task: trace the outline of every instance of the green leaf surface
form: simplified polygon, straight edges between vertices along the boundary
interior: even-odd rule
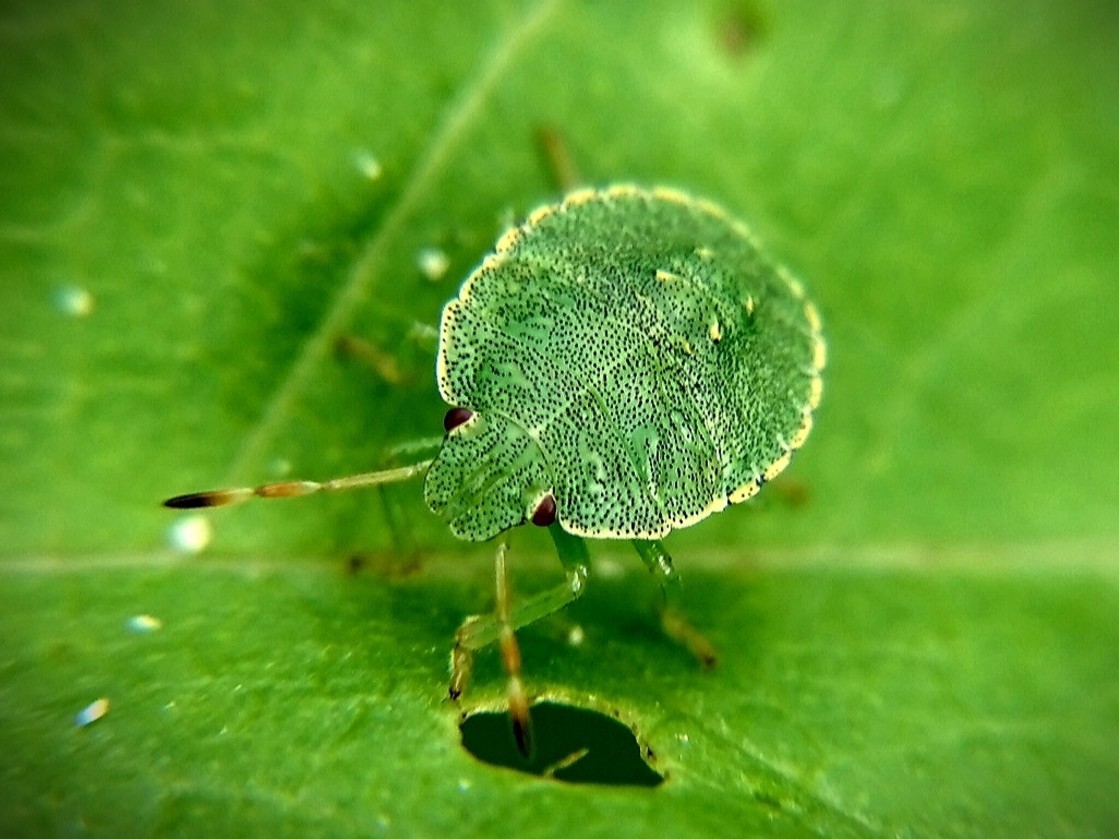
[[[119,3],[7,3],[0,14],[0,545],[0,833],[7,835],[438,835],[1109,836],[1119,829],[1119,678],[1119,341],[1119,16],[1108,2],[915,4],[520,2]],[[558,193],[534,136],[555,127],[586,183],[666,183],[715,200],[749,223],[772,253],[806,281],[824,316],[831,358],[817,427],[782,484],[668,540],[685,581],[685,608],[722,653],[720,667],[707,675],[659,634],[647,608],[657,591],[625,544],[598,544],[588,599],[519,633],[531,692],[615,715],[635,729],[667,781],[653,789],[571,785],[481,764],[459,745],[457,710],[443,701],[449,641],[464,614],[491,606],[491,547],[459,544],[423,511],[418,485],[393,487],[387,508],[404,507],[425,563],[417,572],[394,549],[384,507],[367,493],[217,511],[207,552],[183,555],[180,520],[157,501],[196,488],[367,470],[394,444],[441,431],[429,345],[416,337],[508,223]],[[515,537],[510,558],[517,593],[552,586],[561,572],[540,532]],[[465,709],[500,707],[504,685],[496,654],[483,654]],[[346,334],[367,339],[395,374],[377,376],[333,347]],[[111,701],[106,718],[79,728],[74,715],[101,696]],[[147,614],[163,622],[154,632],[130,627],[129,618]],[[445,255],[445,273],[423,257]]]

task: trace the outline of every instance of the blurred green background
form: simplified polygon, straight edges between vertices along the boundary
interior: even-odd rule
[[[1110,836],[1119,828],[1119,684],[1114,671],[1119,640],[1119,10],[1111,3],[529,2],[58,2],[5,2],[0,13],[0,703],[0,831],[6,835],[547,835]],[[685,581],[685,606],[723,654],[710,675],[660,637],[647,607],[657,591],[625,544],[594,544],[600,569],[586,601],[521,633],[529,690],[616,714],[635,727],[669,781],[653,790],[564,785],[477,763],[459,746],[456,710],[442,702],[450,637],[464,614],[490,608],[490,547],[459,544],[424,512],[418,485],[395,488],[426,561],[417,572],[392,550],[382,508],[366,493],[215,513],[207,551],[193,556],[160,498],[208,486],[366,470],[394,443],[441,430],[429,347],[414,339],[508,223],[558,194],[533,136],[544,125],[561,131],[586,182],[666,183],[714,199],[748,222],[774,255],[804,279],[824,315],[831,360],[816,429],[781,485],[668,541]],[[533,591],[559,580],[559,567],[540,533],[517,534],[510,554],[516,590]],[[391,382],[331,349],[347,333],[367,339],[395,365]],[[484,655],[467,708],[501,702],[500,666]],[[79,729],[73,715],[101,695],[112,702],[107,718]],[[140,613],[160,618],[159,631],[128,629]]]

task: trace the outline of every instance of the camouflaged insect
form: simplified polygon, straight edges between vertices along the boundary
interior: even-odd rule
[[[528,520],[548,528],[567,578],[562,584],[512,604],[506,574],[506,540],[499,539],[495,559],[495,612],[466,618],[455,635],[448,697],[457,701],[468,683],[475,651],[498,642],[508,677],[508,703],[516,747],[526,756],[532,752],[529,700],[522,683],[515,630],[563,607],[584,593],[590,558],[583,537],[631,539],[643,563],[660,578],[664,597],[658,607],[663,629],[708,668],[716,662],[716,650],[674,607],[679,578],[659,537],[750,497],[782,470],[810,432],[813,412],[820,403],[825,352],[818,312],[789,273],[763,256],[745,227],[711,204],[674,191],[623,186],[570,193],[562,203],[533,211],[525,224],[507,231],[443,311],[437,360],[438,390],[451,407],[444,419],[446,435],[434,460],[319,482],[300,480],[190,493],[163,502],[176,509],[223,506],[257,498],[282,498],[395,483],[427,473],[424,491],[428,506],[462,539],[486,540]]]
[[[561,204],[539,208],[523,225],[508,230],[443,311],[437,360],[438,387],[445,402],[462,409],[429,469],[424,490],[426,502],[459,538],[484,541],[531,518],[552,497],[555,519],[570,535],[653,540],[749,498],[783,469],[808,436],[821,395],[826,353],[818,313],[794,277],[764,256],[746,228],[715,205],[671,190],[623,187],[572,192]]]

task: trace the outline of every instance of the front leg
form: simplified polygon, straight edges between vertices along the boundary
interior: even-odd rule
[[[496,607],[493,615],[478,615],[467,618],[457,632],[451,659],[451,681],[448,692],[450,700],[457,700],[468,684],[475,651],[500,641],[503,663],[509,676],[509,706],[518,748],[527,757],[531,748],[531,740],[528,707],[520,680],[520,657],[514,633],[517,629],[535,622],[571,603],[583,594],[589,570],[589,555],[584,540],[566,533],[558,524],[552,524],[549,530],[566,573],[566,579],[562,584],[533,596],[515,605],[511,603],[505,568],[506,547],[504,541],[499,543],[496,560]]]

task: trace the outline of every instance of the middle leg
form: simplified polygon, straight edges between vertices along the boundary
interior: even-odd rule
[[[662,628],[667,635],[690,651],[705,670],[714,667],[717,662],[717,654],[711,642],[690,623],[679,608],[680,581],[670,556],[660,541],[633,540],[633,544],[645,565],[660,578],[662,597],[658,605],[657,612]]]

